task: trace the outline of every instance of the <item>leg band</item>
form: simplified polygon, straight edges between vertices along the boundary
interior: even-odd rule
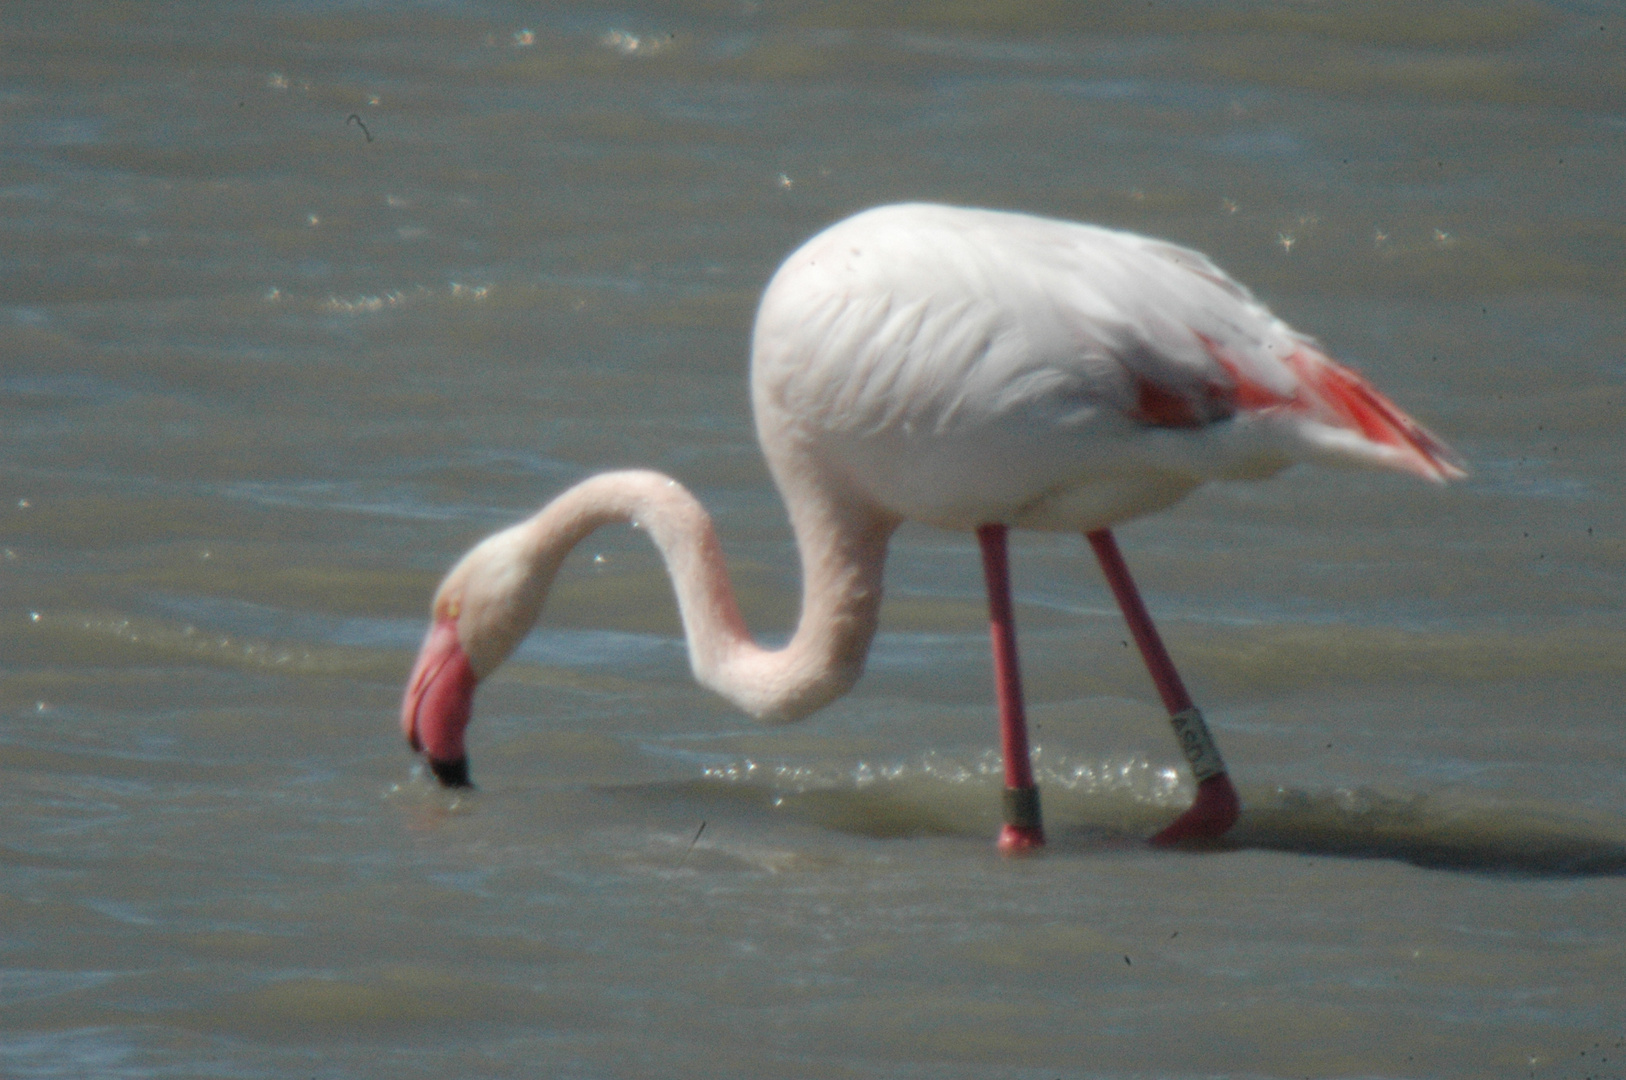
[[[1038,788],[1034,787],[1003,789],[1003,809],[1006,823],[1020,828],[1039,829],[1042,825]]]
[[[1198,709],[1194,706],[1171,716],[1170,721],[1184,756],[1191,766],[1196,779],[1199,783],[1213,776],[1224,773],[1226,769],[1217,747]]]

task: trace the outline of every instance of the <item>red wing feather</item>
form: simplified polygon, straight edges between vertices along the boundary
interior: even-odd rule
[[[1310,348],[1301,348],[1287,358],[1288,365],[1328,411],[1345,426],[1360,433],[1368,441],[1401,451],[1406,468],[1427,478],[1441,481],[1464,477],[1466,473],[1456,455],[1440,440],[1409,416],[1358,374]]]
[[[1284,359],[1296,382],[1289,393],[1274,389],[1249,376],[1245,362],[1205,335],[1197,335],[1210,356],[1229,378],[1229,385],[1205,384],[1209,408],[1199,412],[1186,397],[1137,377],[1137,420],[1159,426],[1190,427],[1243,412],[1281,411],[1299,413],[1318,422],[1358,434],[1367,442],[1400,452],[1389,460],[1399,467],[1433,480],[1457,479],[1467,474],[1452,450],[1351,369],[1342,366],[1309,345],[1301,345]]]

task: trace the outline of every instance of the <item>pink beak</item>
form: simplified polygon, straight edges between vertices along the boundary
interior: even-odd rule
[[[421,648],[406,689],[401,716],[404,733],[413,749],[425,753],[432,771],[445,787],[471,787],[463,735],[471,718],[473,698],[478,680],[459,641],[456,619],[442,617],[433,624]]]

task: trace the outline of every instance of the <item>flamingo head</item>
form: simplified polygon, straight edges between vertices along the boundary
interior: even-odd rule
[[[401,720],[406,738],[414,751],[424,753],[432,771],[444,787],[471,787],[463,735],[471,718],[473,698],[478,679],[460,640],[457,618],[439,613],[419,651],[404,697]]]
[[[432,623],[407,684],[402,707],[402,727],[411,748],[424,754],[437,778],[447,787],[470,787],[464,734],[471,718],[474,693],[479,680],[491,674],[514,649],[538,614],[546,591],[526,543],[527,522],[487,537],[464,556],[440,585],[433,604]]]

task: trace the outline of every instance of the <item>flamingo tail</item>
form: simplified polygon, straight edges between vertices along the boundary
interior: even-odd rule
[[[1320,413],[1337,426],[1357,432],[1366,442],[1386,449],[1386,463],[1439,483],[1464,478],[1468,474],[1462,459],[1438,437],[1409,416],[1360,375],[1307,346],[1288,356],[1288,362],[1315,403],[1305,402],[1302,391],[1295,404],[1313,413]]]

